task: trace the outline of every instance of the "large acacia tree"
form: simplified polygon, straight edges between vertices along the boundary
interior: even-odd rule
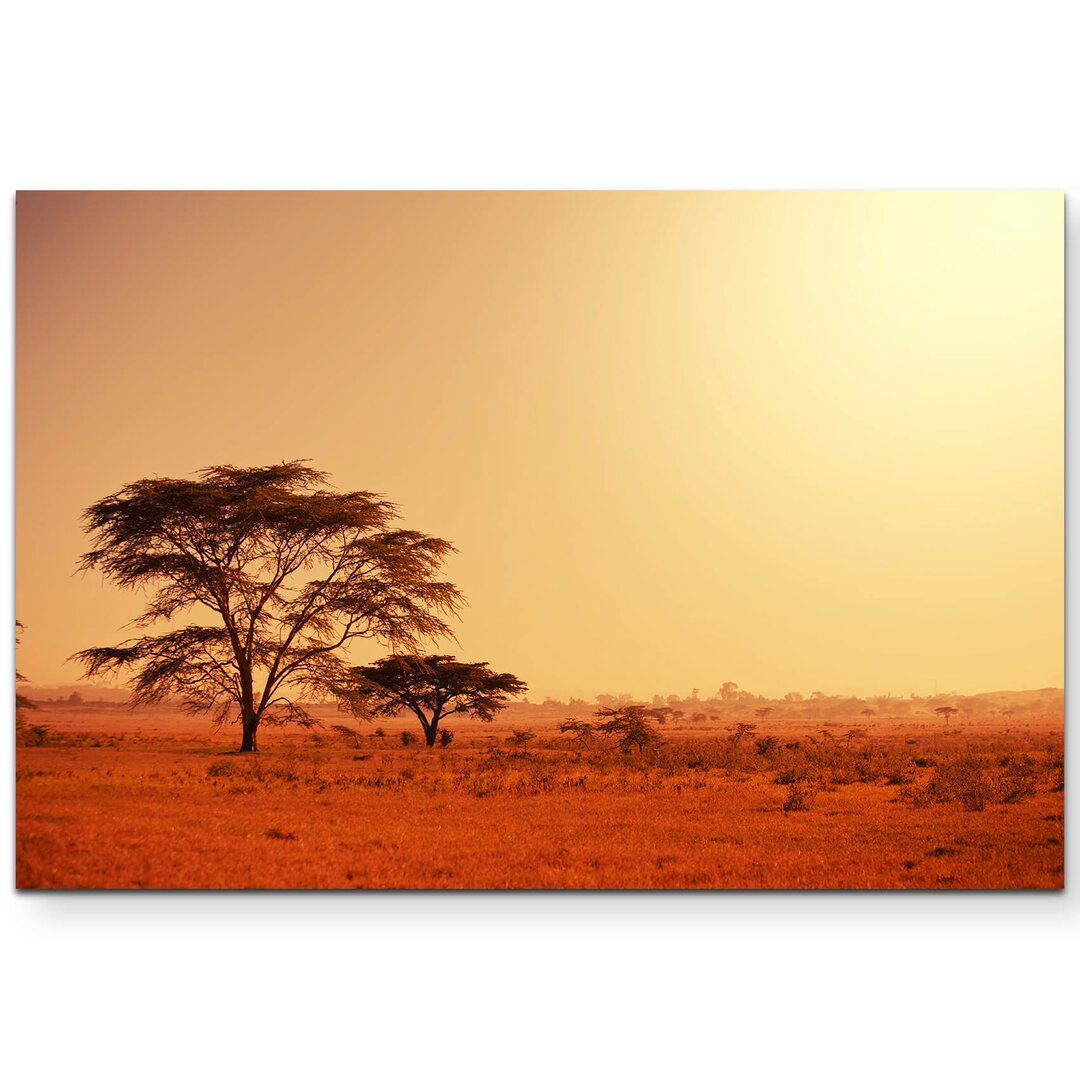
[[[135,704],[178,698],[189,711],[211,713],[217,721],[237,719],[242,727],[241,751],[255,751],[260,723],[313,722],[300,701],[331,697],[348,669],[343,653],[358,638],[375,639],[391,649],[416,652],[424,640],[450,634],[446,620],[464,603],[456,586],[437,578],[444,558],[455,549],[445,540],[396,527],[397,507],[372,492],[329,490],[326,474],[296,461],[256,468],[210,467],[188,480],[153,478],[133,482],[89,507],[82,516],[94,546],[81,558],[81,569],[99,571],[120,587],[149,593],[144,613],[132,625],[141,630],[186,616],[200,621],[74,654],[90,677],[109,672],[129,675]]]
[[[434,746],[438,735],[440,721],[452,715],[470,715],[489,722],[515,696],[527,691],[527,685],[512,674],[492,672],[486,663],[461,662],[449,655],[431,655],[424,657],[394,655],[385,657],[371,665],[352,668],[347,681],[339,687],[339,698],[343,706],[358,714],[373,717],[390,717],[409,712],[420,720],[427,746]]]

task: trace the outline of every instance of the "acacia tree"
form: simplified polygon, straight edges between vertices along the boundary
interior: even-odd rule
[[[509,703],[509,699],[526,691],[527,685],[513,674],[492,672],[487,663],[466,663],[447,655],[413,656],[392,654],[368,666],[354,667],[336,690],[341,706],[355,713],[369,717],[393,717],[409,711],[420,720],[428,748],[434,746],[439,732],[439,722],[452,715],[470,715],[488,723]]]
[[[579,745],[586,746],[591,744],[595,727],[592,723],[572,718],[568,718],[558,726],[561,733],[574,735]]]
[[[156,703],[175,696],[189,712],[210,712],[218,723],[234,717],[242,725],[241,751],[255,751],[261,723],[315,723],[296,695],[326,699],[349,669],[341,654],[357,638],[375,639],[392,648],[415,650],[424,639],[450,635],[446,621],[464,601],[454,585],[436,578],[444,558],[455,549],[445,540],[396,527],[397,506],[368,491],[339,492],[326,487],[327,475],[296,460],[266,467],[242,468],[226,465],[203,469],[191,480],[152,478],[133,482],[89,507],[82,518],[95,546],[81,558],[81,570],[96,570],[121,587],[150,593],[144,612],[132,625],[141,629],[197,613],[203,621],[74,654],[89,678],[104,673],[129,674],[133,704]]]
[[[947,724],[951,718],[959,712],[957,708],[951,705],[945,705],[934,708],[934,712],[941,716]]]
[[[602,734],[616,736],[619,741],[619,748],[628,753],[634,747],[638,748],[639,755],[644,756],[645,750],[662,745],[663,740],[649,721],[654,712],[642,705],[629,704],[616,708],[602,708],[596,711],[595,716],[604,721],[596,724],[595,730]]]
[[[742,740],[754,734],[757,730],[757,725],[746,722],[737,722],[726,729],[731,733],[727,739],[736,750]]]

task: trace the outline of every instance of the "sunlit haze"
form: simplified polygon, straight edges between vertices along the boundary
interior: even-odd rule
[[[210,464],[254,465],[306,457],[339,487],[381,491],[401,506],[404,524],[451,540],[459,549],[446,570],[468,599],[455,643],[439,647],[522,676],[534,701],[549,695],[712,693],[727,679],[756,692],[970,692],[1063,685],[1063,199],[1061,193],[520,193],[20,193],[17,200],[17,613],[26,628],[17,666],[37,684],[76,682],[81,670],[64,659],[78,649],[121,641],[142,600],[74,568],[87,543],[78,518],[88,504],[144,475],[183,476]]]

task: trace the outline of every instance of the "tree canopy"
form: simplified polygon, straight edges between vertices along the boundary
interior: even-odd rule
[[[390,655],[368,666],[352,667],[347,682],[340,687],[338,695],[342,705],[355,713],[371,717],[388,717],[410,712],[420,720],[428,747],[435,745],[441,720],[456,714],[472,716],[488,722],[515,696],[527,691],[527,685],[513,674],[492,672],[487,663],[463,662],[450,655],[432,655],[426,656]]]
[[[340,492],[327,487],[327,474],[297,461],[252,468],[223,465],[203,469],[192,479],[147,478],[130,484],[88,507],[82,518],[94,546],[80,560],[82,571],[98,571],[121,588],[147,591],[149,600],[133,626],[139,630],[198,614],[202,620],[74,654],[90,678],[107,672],[128,674],[136,705],[177,697],[189,711],[209,711],[219,722],[235,717],[243,727],[241,750],[255,750],[260,723],[314,722],[300,701],[332,697],[348,669],[342,654],[357,639],[374,639],[395,650],[418,652],[425,640],[451,635],[447,620],[464,603],[458,588],[438,577],[444,558],[454,550],[449,541],[397,527],[398,507],[368,491]]]
[[[646,749],[653,748],[661,745],[663,740],[650,721],[650,717],[655,717],[657,710],[631,704],[613,708],[602,708],[596,711],[595,715],[604,721],[596,725],[595,729],[598,733],[617,737],[619,746],[625,753],[635,746],[642,757]]]

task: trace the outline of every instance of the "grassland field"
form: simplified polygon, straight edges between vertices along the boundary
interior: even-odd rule
[[[938,718],[769,720],[734,745],[727,724],[664,724],[661,747],[624,752],[599,735],[584,743],[557,730],[567,708],[513,707],[493,723],[456,722],[449,746],[402,745],[401,731],[420,733],[416,720],[357,724],[327,709],[318,729],[263,728],[258,754],[238,755],[238,731],[172,710],[130,710],[116,706],[57,706],[32,711],[21,726],[16,753],[16,885],[21,888],[960,888],[1063,888],[1064,879],[1063,718],[1058,715],[987,719],[946,726]],[[520,745],[512,733],[524,730],[535,736]]]

